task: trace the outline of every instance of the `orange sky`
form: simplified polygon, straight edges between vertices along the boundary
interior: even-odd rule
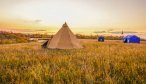
[[[81,33],[92,34],[95,32],[100,32],[104,31],[109,32],[118,32],[123,30],[128,32],[146,32],[146,0],[0,0],[0,30],[4,30],[11,31],[26,33],[55,33],[62,25],[65,21],[67,21],[71,29],[76,33]]]

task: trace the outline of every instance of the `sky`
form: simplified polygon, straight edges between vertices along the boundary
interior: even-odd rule
[[[53,33],[57,32],[65,21],[67,22],[73,32],[76,33],[92,34],[97,33],[110,33],[108,32],[117,33],[122,31],[122,30],[126,32],[127,33],[135,33],[146,34],[146,0],[0,0],[0,30],[3,31],[10,31],[26,33]]]

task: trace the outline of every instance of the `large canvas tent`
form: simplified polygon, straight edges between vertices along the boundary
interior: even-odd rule
[[[65,25],[64,23],[62,27],[51,40],[47,46],[48,48],[53,49],[73,49],[82,48],[82,46],[81,46],[79,41],[69,28],[66,22],[65,21]]]
[[[124,37],[123,38],[123,42],[126,43],[140,43],[140,38],[138,36],[134,35],[128,35]]]

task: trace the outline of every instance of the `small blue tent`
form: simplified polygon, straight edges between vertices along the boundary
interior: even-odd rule
[[[126,43],[140,43],[140,38],[138,36],[134,35],[128,35],[124,37],[123,38],[123,42]]]
[[[104,36],[99,36],[98,39],[99,42],[104,42]]]

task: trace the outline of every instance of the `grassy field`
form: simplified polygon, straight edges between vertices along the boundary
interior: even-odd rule
[[[109,41],[102,43],[96,42],[93,40],[82,40],[82,44],[84,47],[83,49],[71,50],[50,50],[42,49],[40,45],[42,44],[38,43],[32,43],[18,44],[0,45],[0,84],[55,84],[108,84],[146,84],[146,42],[142,42],[141,44],[124,44],[119,41]]]

